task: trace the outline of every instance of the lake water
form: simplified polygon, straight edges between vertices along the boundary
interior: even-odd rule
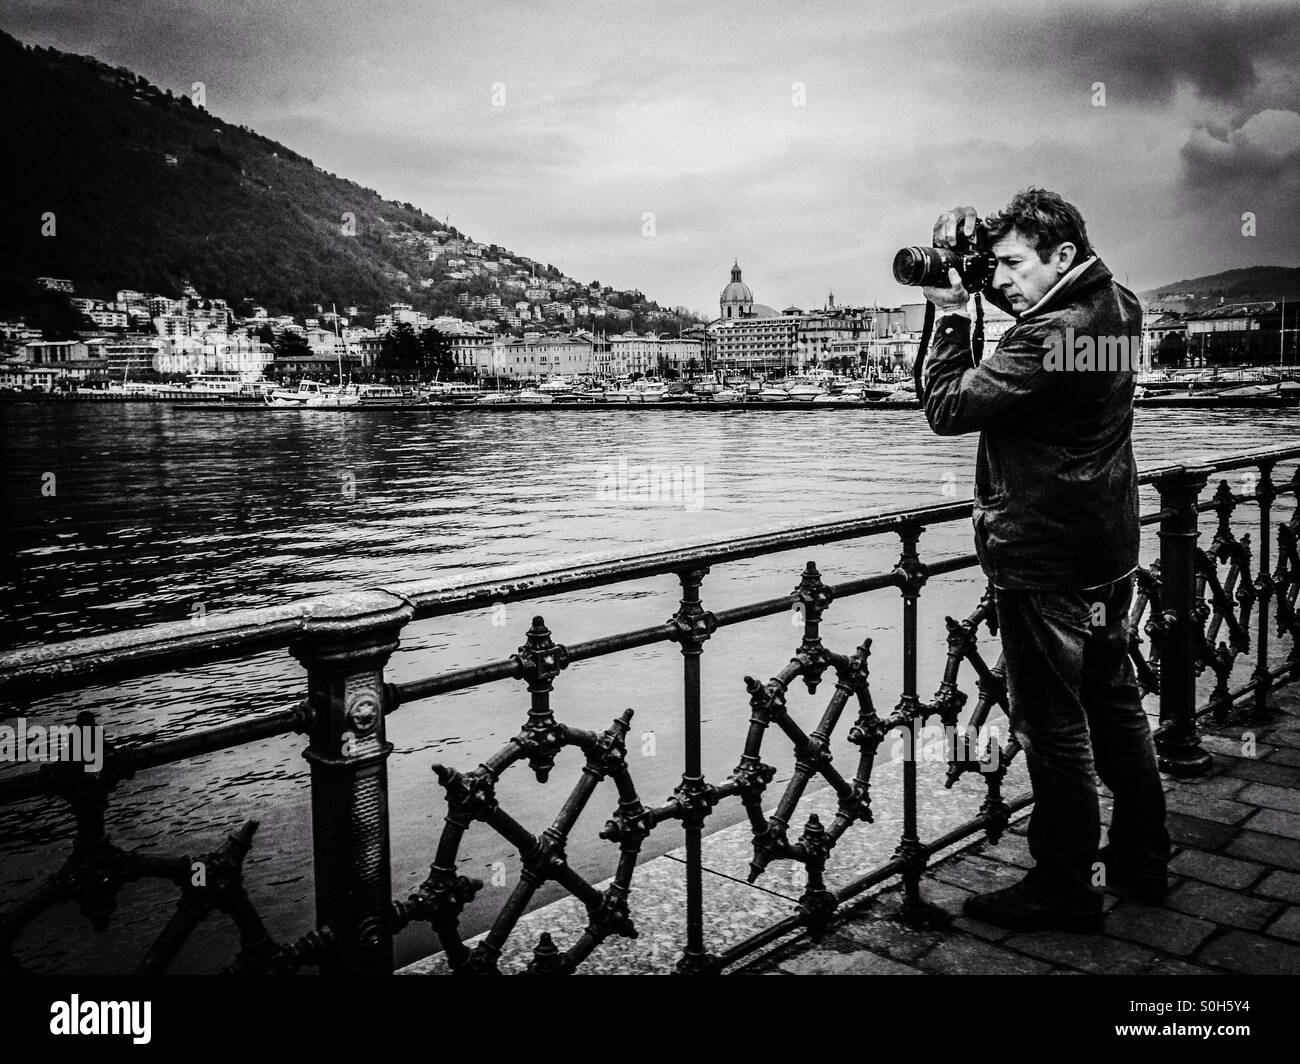
[[[428,577],[453,578],[483,569],[783,522],[813,522],[845,510],[926,505],[970,497],[976,438],[936,438],[918,411],[755,412],[629,411],[500,411],[205,413],[144,404],[1,405],[0,473],[4,486],[0,645],[7,648],[284,601],[313,593]],[[246,866],[249,893],[278,939],[293,938],[313,926],[308,781],[300,736],[289,736],[143,774],[121,787],[109,805],[109,830],[118,844],[197,856],[250,816],[262,824]],[[471,769],[518,730],[529,704],[523,683],[507,681],[405,707],[389,720],[394,894],[405,895],[427,872],[445,810],[430,764]],[[677,581],[666,577],[412,624],[387,672],[398,682],[507,656],[520,646],[533,613],[541,613],[561,644],[662,622],[677,608]],[[292,704],[301,697],[303,671],[284,653],[46,699],[24,710],[34,719],[69,722],[77,709],[92,708],[112,735],[177,735]],[[677,647],[665,644],[573,666],[556,681],[554,711],[567,724],[600,730],[629,705],[637,712],[628,746],[641,799],[658,804],[672,791],[681,774],[681,664]],[[775,675],[797,646],[800,631],[780,616],[723,630],[706,645],[703,661],[705,776],[719,782],[739,760],[749,710],[742,677]],[[38,970],[116,971],[133,966],[175,902],[174,891],[140,883],[127,888],[111,931],[98,936],[67,906],[25,931],[20,956]],[[1138,411],[1133,440],[1142,468],[1296,442],[1300,412],[1143,410]],[[790,592],[810,556],[830,582],[893,566],[899,544],[887,537],[716,567],[703,584],[704,605],[716,609]],[[68,816],[53,802],[29,802],[7,808],[0,836],[0,906],[19,898],[64,858],[72,831]],[[845,652],[871,634],[873,695],[882,713],[897,702],[900,680],[899,595],[886,591],[833,604],[822,629],[827,645]],[[984,581],[972,571],[932,581],[921,596],[921,695],[932,696],[943,668],[943,614],[964,615],[976,606]],[[518,858],[480,824],[461,847],[462,872],[487,879],[504,867],[505,888],[486,888],[466,915],[466,932],[483,927],[512,887]],[[499,798],[533,831],[547,826],[577,775],[572,751],[544,788],[517,769],[502,781]],[[612,847],[595,838],[615,799],[602,789],[573,831],[570,862],[593,882],[613,873]],[[939,767],[924,771],[925,838],[973,813],[983,795],[973,786],[944,792]],[[234,956],[234,935],[216,917],[197,932],[173,970],[211,970]],[[970,551],[968,522],[925,532],[922,558]],[[672,498],[646,499],[634,487],[651,465],[674,478]],[[425,929],[411,929],[398,938],[398,957],[407,961],[434,948]],[[800,720],[815,721],[831,692],[828,684],[815,697],[790,695]],[[679,846],[681,829],[669,823],[646,842],[647,856]],[[763,755],[779,769],[772,797],[791,764],[770,735]],[[734,800],[715,811],[709,830],[741,819]],[[898,802],[898,788],[872,788],[882,806]],[[849,759],[840,724],[836,763]],[[1143,546],[1144,562],[1157,555],[1153,535]],[[887,857],[897,838],[881,836],[880,853]],[[969,668],[961,685],[975,699]]]

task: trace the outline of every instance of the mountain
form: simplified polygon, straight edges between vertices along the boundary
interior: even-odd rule
[[[1217,274],[1175,282],[1139,293],[1142,300],[1150,307],[1188,312],[1217,305],[1222,297],[1224,302],[1233,303],[1283,299],[1300,302],[1300,267],[1256,266],[1225,271]]]
[[[459,292],[489,295],[494,279],[482,263],[496,260],[499,277],[515,269],[562,285],[560,299],[592,296],[558,269],[492,245],[473,246],[475,276],[447,278],[456,250],[430,262],[429,249],[467,237],[411,204],[386,200],[373,190],[319,169],[311,160],[247,128],[229,125],[183,95],[161,90],[130,70],[51,49],[32,47],[0,32],[0,124],[14,196],[0,269],[0,313],[13,312],[39,299],[33,278],[45,276],[73,279],[78,295],[111,299],[120,287],[178,297],[189,282],[205,297],[255,301],[273,313],[303,313],[318,304],[356,305],[373,313],[398,300],[430,313],[455,312]],[[660,311],[640,293],[605,290],[598,300],[629,309],[633,326],[672,328],[679,316]],[[521,295],[497,291],[507,307]]]

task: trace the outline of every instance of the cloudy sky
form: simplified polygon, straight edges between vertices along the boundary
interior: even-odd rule
[[[177,93],[202,80],[212,112],[280,140],[324,167],[443,217],[471,235],[555,264],[576,278],[641,289],[662,303],[713,312],[734,256],[763,304],[819,306],[830,288],[841,303],[908,299],[889,274],[893,252],[904,243],[926,243],[937,211],[963,202],[988,212],[1031,183],[1055,189],[1081,207],[1098,250],[1117,277],[1139,289],[1238,266],[1300,263],[1300,5],[1293,0],[1230,2],[813,2],[463,0],[455,4],[392,0],[250,3],[237,0],[6,0],[0,26],[21,39],[126,65]],[[1256,236],[1242,235],[1244,212],[1254,213]]]

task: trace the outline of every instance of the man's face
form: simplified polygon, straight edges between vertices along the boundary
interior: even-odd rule
[[[1038,302],[1074,264],[1076,249],[1072,243],[1064,243],[1049,253],[1046,263],[1041,259],[1037,250],[1017,229],[1013,228],[991,246],[991,250],[997,260],[997,266],[991,284],[1005,296],[1018,315]]]

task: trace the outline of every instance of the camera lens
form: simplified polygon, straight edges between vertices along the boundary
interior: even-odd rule
[[[901,249],[896,255],[893,264],[893,273],[897,282],[904,285],[942,287],[948,284],[948,267],[956,264],[956,257],[947,249],[928,248],[913,246]]]

